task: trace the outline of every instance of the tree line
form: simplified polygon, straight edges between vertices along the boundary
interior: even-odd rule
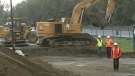
[[[83,0],[25,0],[13,7],[13,17],[18,17],[23,19],[23,21],[27,23],[27,24],[31,22],[31,21],[35,22],[42,21],[47,21],[49,19],[54,17],[54,16],[58,19],[62,18],[63,17],[70,18],[72,14],[73,9],[75,6],[77,4]],[[114,12],[111,19],[111,25],[117,25],[126,26],[133,25],[135,22],[135,0],[116,0],[116,4]],[[83,20],[83,24],[88,25],[90,25],[90,15],[91,13],[95,13],[103,17],[105,16],[106,8],[107,8],[107,4],[108,0],[100,0],[100,1],[91,7],[87,9],[84,11]],[[3,25],[6,21],[6,19],[10,17],[10,11],[6,11],[5,12],[4,7],[1,3],[0,6],[0,24]]]

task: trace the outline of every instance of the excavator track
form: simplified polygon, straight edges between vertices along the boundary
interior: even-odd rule
[[[79,38],[75,38],[73,37],[69,38],[71,37],[67,38],[61,38],[55,39],[50,41],[49,43],[51,47],[58,46],[80,46],[91,45],[91,39]]]
[[[14,44],[15,44],[16,47],[24,46],[28,46],[28,44],[29,46],[28,41],[24,40],[16,40]],[[2,44],[7,47],[12,47],[13,45],[13,41],[1,41]]]
[[[96,40],[90,35],[86,33],[80,33],[82,34],[78,33],[76,33],[70,34],[72,33],[68,34],[67,32],[67,34],[57,35],[53,37],[45,38],[39,41],[39,45],[43,47],[56,47],[71,46],[87,46],[96,45]]]

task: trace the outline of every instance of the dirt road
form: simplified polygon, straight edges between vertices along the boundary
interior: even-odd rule
[[[51,64],[56,68],[57,68],[61,70],[65,70],[73,72],[75,74],[83,76],[135,76],[135,58],[121,58],[120,61],[120,67],[118,72],[114,71],[113,70],[112,64],[113,65],[112,59],[102,58],[104,59],[99,59],[95,57],[71,57],[67,56],[69,57],[63,56],[45,56],[43,57],[39,57],[41,60],[46,61]]]

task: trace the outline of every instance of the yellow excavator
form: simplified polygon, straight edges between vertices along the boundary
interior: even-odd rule
[[[81,28],[82,18],[84,10],[90,7],[99,1],[100,0],[85,0],[77,4],[74,8],[72,13],[72,17],[70,18],[61,18],[61,20],[60,21],[56,21],[53,19],[48,20],[48,22],[37,22],[37,32],[39,39],[40,37],[38,44],[43,47],[51,47],[68,46],[87,46],[96,45],[96,40],[91,35],[87,33],[83,33],[81,32]],[[106,16],[104,21],[98,20],[100,19],[97,15],[93,14],[93,16],[91,13],[91,21],[93,25],[93,26],[98,27],[104,28],[108,23],[111,17],[111,15],[113,11],[113,8],[115,3],[114,1],[116,0],[109,0],[108,3],[107,9]]]

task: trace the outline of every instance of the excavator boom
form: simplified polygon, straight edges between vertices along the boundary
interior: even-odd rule
[[[71,24],[75,24],[80,23],[81,24],[82,17],[84,9],[85,9],[92,6],[93,5],[99,1],[100,0],[85,0],[75,6],[73,10],[71,20]]]
[[[105,20],[106,18],[109,23],[111,18],[111,17],[113,13],[115,5],[115,0],[108,0],[108,2],[106,11]]]
[[[91,22],[94,27],[101,27],[102,30],[105,26],[109,25],[112,13],[113,13],[115,5],[115,0],[108,0],[107,8],[105,18],[101,18],[103,17],[96,15],[98,14],[91,14],[90,16]],[[99,1],[100,0],[85,0],[81,2],[75,6],[73,10],[71,19],[70,24],[81,24],[82,22],[83,11],[88,8],[90,7]]]

